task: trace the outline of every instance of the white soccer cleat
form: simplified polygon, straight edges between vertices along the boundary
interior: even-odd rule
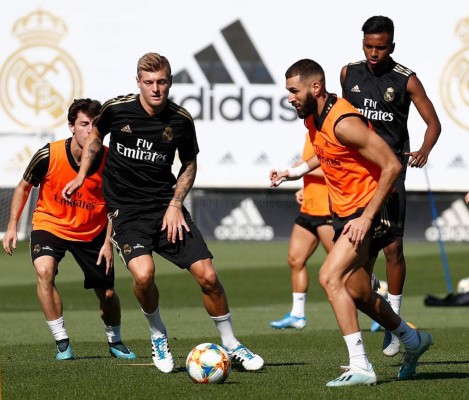
[[[174,368],[174,364],[172,355],[169,348],[167,336],[165,334],[155,338],[152,336],[152,356],[153,362],[157,369],[164,373],[168,373],[172,372]]]
[[[327,387],[336,387],[358,385],[375,385],[377,382],[377,378],[375,373],[372,367],[370,367],[370,370],[366,370],[353,366],[342,366],[341,368],[345,370],[345,372],[337,378],[331,381],[326,384]]]
[[[385,330],[382,349],[383,350],[383,354],[388,357],[393,357],[399,353],[400,351],[400,342],[398,338],[388,330]]]
[[[226,350],[231,360],[233,360],[241,364],[245,370],[249,371],[253,371],[260,370],[264,364],[264,360],[258,355],[252,352],[244,345],[239,343],[237,347],[231,350]]]

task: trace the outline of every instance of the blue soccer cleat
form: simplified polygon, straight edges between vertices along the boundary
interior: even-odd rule
[[[377,332],[383,329],[381,325],[375,321],[372,321],[370,329],[371,332]]]
[[[420,343],[418,347],[414,350],[410,350],[406,349],[404,354],[404,358],[398,375],[398,380],[404,380],[409,379],[415,374],[419,359],[422,354],[429,349],[432,344],[433,344],[432,337],[429,333],[423,332],[418,332],[420,339]]]
[[[109,343],[109,351],[112,357],[118,358],[121,359],[136,359],[137,357],[123,342],[119,341],[120,342],[113,343]]]
[[[58,343],[56,349],[56,354],[55,359],[61,361],[66,360],[70,360],[74,359],[74,357],[71,346],[67,341],[67,345],[66,347],[62,352],[61,348],[63,347],[61,343]]]
[[[277,321],[272,321],[270,324],[271,327],[279,329],[292,328],[299,329],[297,330],[302,330],[306,325],[306,318],[304,317],[299,317],[293,316],[289,313],[287,313],[283,318]]]

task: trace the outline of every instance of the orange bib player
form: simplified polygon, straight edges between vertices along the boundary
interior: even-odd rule
[[[81,161],[83,145],[92,127],[93,119],[100,113],[101,105],[98,101],[89,99],[74,100],[68,111],[69,126],[73,137],[47,144],[34,155],[16,189],[11,203],[9,223],[3,241],[3,247],[8,254],[12,255],[17,244],[17,224],[33,186],[39,186],[39,193],[36,207],[33,213],[30,244],[31,258],[37,274],[37,294],[48,325],[56,342],[56,360],[68,360],[74,358],[73,352],[64,322],[62,301],[55,284],[55,278],[59,270],[59,264],[67,251],[71,253],[84,273],[84,288],[94,290],[100,304],[100,314],[104,323],[110,352],[113,357],[132,359],[137,357],[121,342],[121,313],[119,299],[114,289],[113,251],[110,239],[110,226],[107,221],[107,210],[103,196],[102,177],[107,149],[103,149],[90,170],[82,188],[69,200],[62,199],[61,191],[63,186],[77,175]]]
[[[303,176],[303,188],[297,191],[295,197],[300,205],[300,214],[296,219],[292,230],[289,247],[288,260],[291,271],[292,297],[292,307],[290,312],[286,314],[279,320],[270,322],[270,326],[278,329],[293,328],[302,330],[307,324],[305,312],[306,299],[309,288],[309,279],[306,263],[316,250],[320,242],[328,253],[332,247],[334,232],[332,224],[327,187],[321,167]],[[312,144],[307,131],[302,156],[304,162],[315,155]]]

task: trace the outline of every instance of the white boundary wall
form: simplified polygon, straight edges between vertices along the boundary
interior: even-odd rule
[[[325,68],[328,90],[340,94],[339,75],[341,67],[349,62],[363,59],[361,26],[368,17],[379,14],[391,17],[396,26],[394,59],[417,72],[436,108],[443,126],[443,133],[431,156],[429,170],[433,190],[452,191],[467,191],[469,187],[469,3],[452,0],[435,4],[398,0],[387,3],[366,0],[356,3],[343,0],[322,3],[300,0],[295,2],[234,0],[227,2],[215,0],[181,0],[175,3],[146,0],[131,2],[119,0],[81,1],[79,8],[60,0],[37,1],[24,0],[2,10],[0,69],[0,132],[53,132],[57,139],[69,136],[65,113],[71,99],[82,96],[103,100],[137,91],[134,77],[138,57],[149,51],[161,52],[171,60],[174,75],[184,71],[191,76],[193,84],[174,84],[171,93],[175,101],[180,102],[195,116],[202,116],[196,123],[200,148],[197,187],[267,187],[269,168],[286,166],[300,155],[305,128],[285,102],[284,70],[299,58],[314,58]],[[222,31],[236,21],[241,23],[272,78],[272,84],[250,84]],[[213,45],[232,78],[233,83],[210,85],[194,55]],[[40,8],[58,18],[52,30],[62,34],[53,40],[41,38],[42,32],[31,29],[33,23],[23,24],[24,17]],[[412,149],[420,147],[424,132],[424,125],[413,107],[409,123]],[[407,190],[427,190],[424,171],[409,169]],[[0,181],[16,181],[25,167],[20,164],[17,171],[1,171]],[[7,157],[16,159],[9,148]],[[242,114],[238,121],[228,121]],[[289,183],[290,189],[299,183]]]

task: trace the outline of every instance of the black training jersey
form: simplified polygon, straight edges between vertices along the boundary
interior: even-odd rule
[[[374,75],[367,66],[365,61],[348,64],[345,79],[343,85],[343,95],[350,102],[371,122],[375,130],[392,148],[404,166],[407,161],[404,153],[410,151],[409,136],[407,124],[411,100],[407,92],[407,84],[410,77],[416,73],[390,59],[389,67],[381,75]]]
[[[199,151],[196,136],[195,127],[191,115],[183,108],[168,99],[163,111],[155,116],[151,116],[146,112],[141,103],[138,95],[131,94],[109,100],[103,106],[100,115],[95,119],[95,124],[99,132],[103,135],[110,133],[109,150],[103,176],[103,185],[105,200],[111,208],[150,208],[161,207],[169,202],[173,196],[176,179],[171,170],[177,149],[181,161],[189,161],[194,159]]]

